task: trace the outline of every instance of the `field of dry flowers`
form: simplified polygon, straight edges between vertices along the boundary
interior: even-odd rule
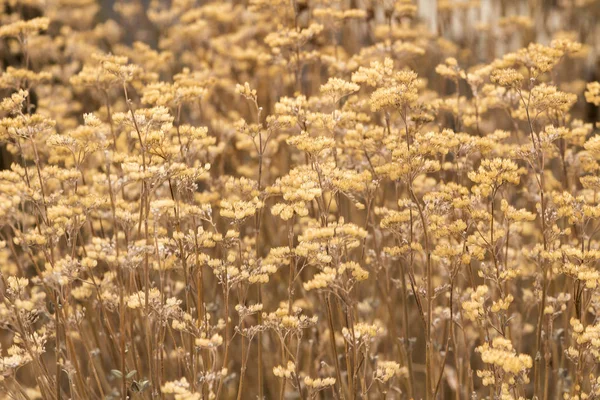
[[[113,6],[98,0],[0,0],[0,399],[336,399],[503,399],[600,399],[600,23],[600,0],[492,0],[468,1],[352,0],[116,1]]]

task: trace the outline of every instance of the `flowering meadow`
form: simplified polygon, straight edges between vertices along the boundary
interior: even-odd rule
[[[600,0],[214,0],[0,0],[0,400],[261,399],[340,400],[395,399],[435,400],[600,399]]]

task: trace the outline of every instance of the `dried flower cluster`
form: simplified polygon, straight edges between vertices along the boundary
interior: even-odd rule
[[[0,12],[0,399],[326,399],[347,400],[370,399],[600,399],[600,82],[600,1],[251,0],[247,1],[118,0],[107,10],[107,2],[91,0],[2,0]]]

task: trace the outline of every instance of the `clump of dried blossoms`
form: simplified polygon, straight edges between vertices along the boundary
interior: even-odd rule
[[[9,0],[0,5],[0,399],[484,399],[600,399],[600,111],[600,1],[548,1],[294,0],[113,2],[89,0],[59,1]]]

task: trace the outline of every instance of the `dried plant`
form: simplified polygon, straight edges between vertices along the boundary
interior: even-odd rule
[[[600,399],[600,111],[600,2],[593,0],[561,1],[442,1],[382,0],[116,1],[111,11],[105,2],[90,0],[9,0],[0,3],[0,399],[497,399]]]

